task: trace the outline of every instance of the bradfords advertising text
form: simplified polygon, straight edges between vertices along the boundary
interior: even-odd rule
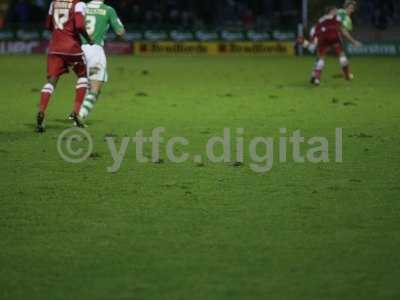
[[[194,55],[200,54],[209,55],[226,55],[230,54],[251,55],[294,55],[294,48],[293,43],[289,42],[134,42],[134,53],[137,55],[175,55],[179,54]]]

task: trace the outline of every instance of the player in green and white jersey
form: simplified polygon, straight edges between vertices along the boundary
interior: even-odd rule
[[[349,32],[353,31],[353,27],[352,16],[356,9],[356,1],[350,0],[349,0],[345,2],[344,7],[344,8],[338,10],[337,15],[342,24],[343,28],[347,30]]]
[[[344,8],[337,11],[337,16],[342,25],[342,33],[344,37],[348,40],[352,42],[355,47],[361,47],[362,43],[353,38],[352,34],[353,28],[352,15],[356,10],[357,6],[357,2],[354,0],[346,0],[344,4]],[[343,68],[348,68],[349,62],[347,57],[344,52],[340,58],[340,62]],[[350,73],[348,79],[353,79],[354,75]]]
[[[103,0],[93,0],[88,3],[86,9],[86,15],[85,19],[86,23],[86,30],[95,44],[91,45],[82,37],[82,48],[84,52],[87,63],[88,75],[90,82],[90,88],[87,94],[80,110],[79,117],[82,119],[86,119],[93,108],[100,94],[102,86],[108,80],[107,69],[107,61],[103,46],[104,46],[104,40],[109,29],[111,27],[116,34],[121,37],[126,33],[123,25],[113,8],[105,4]]]

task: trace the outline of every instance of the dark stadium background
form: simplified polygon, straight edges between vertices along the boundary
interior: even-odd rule
[[[178,29],[192,30],[203,28],[219,30],[223,28],[234,29],[256,29],[260,30],[283,29],[294,29],[302,19],[302,0],[221,0],[217,1],[211,0],[128,0],[105,1],[115,7],[124,23],[131,29]],[[358,30],[364,39],[384,39],[393,40],[398,36],[400,21],[400,1],[390,0],[365,0],[359,2],[359,9],[354,18],[357,25]],[[0,29],[29,29],[40,28],[46,15],[49,1],[45,0],[21,0],[7,1],[1,0],[0,5]],[[334,4],[341,5],[343,1],[309,0],[309,19],[311,23],[320,16],[324,6],[328,4]]]

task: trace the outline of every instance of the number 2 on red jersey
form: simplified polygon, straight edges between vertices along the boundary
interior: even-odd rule
[[[53,18],[55,28],[59,30],[63,30],[64,29],[64,25],[68,22],[70,13],[70,10],[72,6],[73,5],[72,0],[57,0],[52,3],[54,3]]]

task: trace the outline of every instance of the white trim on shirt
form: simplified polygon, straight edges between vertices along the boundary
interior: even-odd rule
[[[84,17],[86,14],[86,4],[83,2],[78,2],[75,6],[75,13],[81,13]]]
[[[51,15],[53,15],[54,2],[52,1],[50,5],[48,14]]]

